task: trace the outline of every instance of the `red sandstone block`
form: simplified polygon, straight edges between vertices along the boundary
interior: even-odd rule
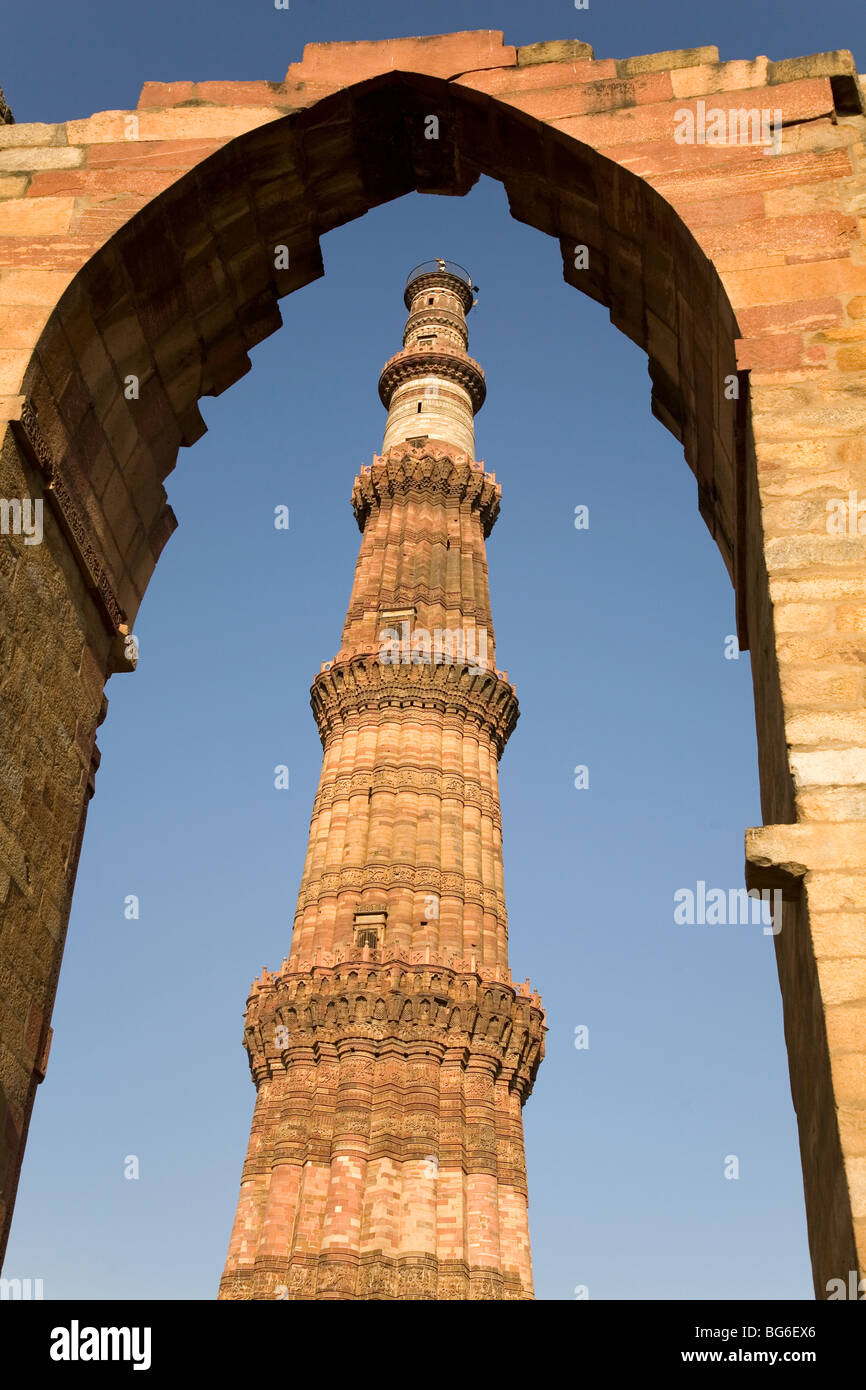
[[[69,231],[74,235],[93,239],[100,244],[122,226],[126,224],[132,216],[151,200],[143,194],[126,194],[113,196],[103,201],[97,201],[89,208],[85,207],[74,218]]]
[[[686,203],[680,202],[678,207],[689,228],[693,231],[697,228],[717,226],[732,223],[743,223],[764,217],[764,199],[762,193],[750,193],[736,197],[721,199],[710,199]]]
[[[744,144],[717,146],[677,144],[667,140],[620,146],[597,146],[599,152],[661,188],[674,188],[681,192],[681,200],[707,200],[712,194],[718,179],[733,176],[719,200],[720,204],[749,192],[761,192],[765,187],[781,205],[772,209],[776,215],[838,209],[841,203],[836,186],[826,184],[832,178],[836,184],[843,170],[850,170],[850,151],[838,144],[804,147],[776,155],[765,154],[762,147]],[[800,193],[799,186],[811,170],[815,170],[816,188],[807,195]],[[824,120],[797,126],[798,130],[812,129],[818,126],[833,129],[829,122]],[[828,173],[822,163],[801,164],[811,156],[830,161]],[[788,193],[792,180],[797,186],[796,192]]]
[[[674,133],[679,123],[677,113],[689,110],[696,117],[698,99],[677,99],[667,103],[628,108],[611,115],[599,114],[565,118],[551,122],[559,129],[596,147],[648,141],[670,141],[675,146]],[[774,86],[771,102],[762,89],[717,94],[704,102],[706,109],[719,109],[725,112],[767,108],[772,114],[780,110],[782,123],[812,119],[831,113],[835,109],[829,79],[818,77]],[[682,149],[693,148],[683,144]]]
[[[274,106],[287,112],[309,106],[333,92],[333,84],[315,83],[304,81],[288,83],[260,82],[201,82],[196,85],[196,101],[208,104],[248,106]]]
[[[33,349],[45,323],[45,313],[40,307],[12,306],[0,306],[0,340],[7,349],[22,348]]]
[[[718,167],[670,176],[645,175],[657,190],[679,209],[684,209],[693,200],[721,199],[749,192],[760,192],[850,177],[852,171],[848,150],[841,149],[832,151],[764,157],[762,152],[746,151],[752,157],[736,164],[719,161]]]
[[[516,94],[570,85],[575,86],[617,77],[615,60],[599,60],[586,59],[573,62],[560,62],[519,68],[499,67],[486,70],[469,72],[457,78],[456,83],[490,95],[498,96],[508,93]]]
[[[105,167],[127,168],[146,164],[147,168],[187,169],[200,162],[224,144],[224,140],[191,139],[174,141],[127,141],[94,145],[88,151],[87,166],[90,170]]]
[[[856,218],[839,213],[828,213],[802,217],[779,217],[700,229],[696,234],[707,255],[712,257],[745,249],[783,251],[802,260],[815,258],[814,251],[819,250],[834,258],[846,253],[857,236]]]
[[[499,94],[499,100],[541,120],[605,111],[615,111],[644,103],[651,104],[664,103],[670,100],[672,93],[669,73],[652,73],[630,79],[611,79],[581,84],[567,84],[526,92],[511,93],[506,90]]]
[[[39,236],[65,235],[72,219],[74,200],[68,197],[45,198],[40,202],[30,202],[26,197],[0,203],[0,237]]]
[[[280,118],[280,111],[269,105],[251,107],[190,104],[162,110],[145,110],[139,116],[139,139],[152,141],[172,140],[219,139],[224,141]],[[115,142],[126,133],[120,130],[113,138]]]
[[[774,370],[799,366],[802,358],[803,340],[800,334],[772,334],[760,339],[736,339],[737,368],[741,370],[748,369]]]
[[[847,259],[813,262],[807,265],[783,265],[732,272],[725,277],[725,283],[732,303],[739,317],[741,308],[790,301],[793,295],[804,290],[814,296],[845,293],[866,292],[866,265],[856,265]]]
[[[843,309],[841,300],[833,297],[801,300],[777,305],[769,305],[741,310],[738,315],[738,321],[744,336],[756,338],[775,333],[784,333],[794,328],[805,331],[834,326],[842,321]]]
[[[194,99],[196,84],[190,80],[169,83],[157,82],[148,82],[144,84],[138,102],[138,108],[147,107],[166,107],[178,105]]]
[[[0,273],[0,305],[14,305],[49,306],[53,308],[72,278],[72,274],[65,270],[24,270],[12,269]]]
[[[746,145],[719,146],[695,145],[679,145],[669,139],[622,146],[599,146],[597,151],[657,185],[665,179],[687,178],[689,187],[700,189],[700,180],[704,175],[738,171],[751,162],[766,158],[762,149]]]
[[[305,45],[302,62],[290,64],[286,77],[287,82],[306,80],[331,84],[335,87],[347,86],[379,74],[396,70],[418,72],[449,79],[471,70],[516,65],[516,48],[503,45],[503,31],[463,31],[450,34],[379,41],[316,43]]]
[[[98,248],[101,239],[85,236],[71,235],[67,236],[25,237],[0,236],[0,267],[17,267],[37,270],[62,269],[78,270]]]
[[[762,56],[752,61],[741,60],[714,64],[703,64],[676,70],[671,73],[674,93],[677,97],[712,96],[716,93],[732,89],[742,91],[765,85],[767,80],[768,59]]]
[[[207,81],[196,84],[196,99],[210,103],[245,106],[276,105],[286,104],[286,84],[263,81]]]
[[[155,109],[175,107],[192,103],[203,103],[221,105],[254,106],[273,105],[281,106],[297,104],[290,94],[286,84],[262,80],[258,81],[219,81],[166,83],[152,82],[144,84],[138,104],[138,109]],[[323,89],[322,94],[334,88]]]
[[[828,248],[812,248],[802,252],[794,251],[787,252],[784,257],[784,263],[788,265],[807,265],[819,261],[835,260],[841,255],[846,254],[845,248],[838,249]]]
[[[175,170],[121,169],[116,168],[94,169],[83,169],[46,172],[35,176],[28,191],[28,198],[63,193],[81,196],[90,193],[138,193],[149,197],[164,190],[176,177]]]

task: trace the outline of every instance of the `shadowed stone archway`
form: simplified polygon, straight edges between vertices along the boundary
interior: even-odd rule
[[[794,1102],[797,1109],[816,1292],[866,1265],[866,724],[863,707],[866,654],[866,535],[827,531],[828,502],[866,488],[866,145],[861,90],[850,54],[720,64],[713,48],[603,61],[577,41],[515,49],[487,32],[378,43],[311,45],[283,82],[147,84],[137,108],[55,126],[0,124],[0,497],[44,500],[44,543],[30,546],[22,533],[0,535],[3,778],[0,782],[0,1170],[6,1235],[35,1089],[47,1066],[51,1014],[87,805],[93,786],[106,676],[134,666],[133,621],[161,550],[176,525],[162,485],[179,452],[204,432],[197,399],[222,392],[249,369],[248,350],[281,325],[277,299],[324,273],[318,239],[325,232],[411,190],[462,196],[483,173],[503,181],[513,215],[560,240],[565,280],[607,306],[613,323],[647,351],[654,413],[678,437],[698,483],[698,504],[735,586],[740,643],[752,653],[764,827],[747,832],[747,883],[784,891],[784,924],[776,939]],[[743,129],[742,113],[771,112],[779,148],[743,141],[679,143],[686,111],[698,125],[713,110]]]

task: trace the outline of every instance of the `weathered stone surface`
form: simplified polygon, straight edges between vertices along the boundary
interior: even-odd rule
[[[733,90],[744,91],[751,88],[762,86],[767,80],[768,59],[760,57],[751,62],[738,61],[719,63],[702,63],[695,66],[674,68],[671,72],[671,81],[674,95],[678,97],[693,97],[708,96],[718,92]]]
[[[521,67],[527,67],[532,65],[579,61],[587,59],[592,60],[594,56],[593,48],[588,44],[578,40],[561,40],[544,42],[522,46],[517,49],[517,64]]]
[[[23,146],[46,146],[66,143],[66,127],[61,124],[50,125],[38,123],[18,124],[0,124],[0,148]]]
[[[336,87],[350,84],[390,71],[417,71],[444,78],[451,78],[473,70],[516,64],[516,49],[503,44],[502,31],[466,31],[451,34],[378,41],[315,43],[305,45],[302,63],[291,63],[286,76],[286,82],[308,81],[332,84]]]
[[[625,76],[656,71],[668,71],[693,67],[706,64],[717,64],[719,59],[718,50],[714,45],[699,48],[667,51],[617,60],[617,68],[619,76]]]
[[[0,146],[0,168],[3,172],[65,169],[78,167],[84,164],[86,155],[85,147],[53,144],[43,145],[23,144],[19,146]]]
[[[795,80],[806,77],[856,74],[856,68],[852,54],[847,50],[837,50],[802,57],[769,62],[767,69],[767,81],[773,84]]]

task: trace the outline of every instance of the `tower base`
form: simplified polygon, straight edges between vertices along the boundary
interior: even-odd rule
[[[248,1003],[245,1040],[258,1093],[238,1209],[219,1295],[221,1299],[529,1299],[533,1296],[527,1212],[527,1190],[521,1110],[543,1054],[544,1023],[540,997],[466,961],[379,959],[381,953],[365,947],[356,957],[319,966],[298,962],[258,981]]]

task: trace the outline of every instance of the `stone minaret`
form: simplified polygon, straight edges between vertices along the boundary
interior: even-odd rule
[[[474,456],[474,415],[485,398],[484,371],[467,353],[466,315],[473,303],[471,276],[450,262],[419,265],[407,282],[404,346],[383,368],[378,391],[389,412],[382,451],[355,479],[352,501],[362,538],[340,651],[321,668],[310,693],[324,751],[288,960],[252,984],[244,1034],[257,1096],[239,1203],[219,1296],[228,1299],[526,1299],[532,1296],[522,1112],[543,1053],[543,1012],[538,994],[510,979],[497,764],[518,716],[516,692],[495,664],[485,545],[499,510],[500,487]]]

